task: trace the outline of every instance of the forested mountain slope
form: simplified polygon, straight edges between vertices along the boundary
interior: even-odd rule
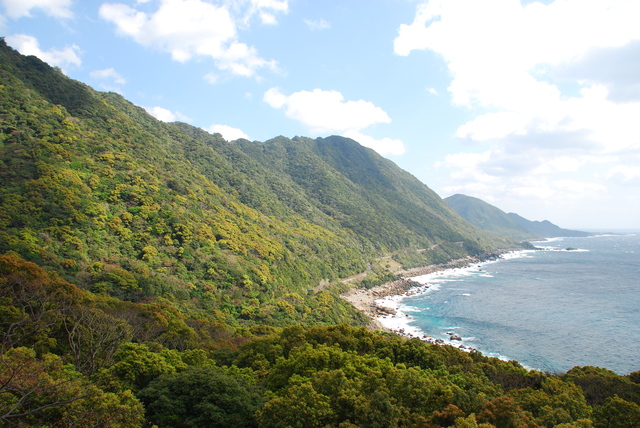
[[[541,236],[535,233],[528,231],[510,217],[505,212],[494,206],[485,202],[480,199],[461,194],[457,194],[448,197],[443,200],[461,216],[470,223],[484,230],[490,231],[500,235],[509,236],[522,240],[540,238]]]
[[[169,293],[179,300],[206,302],[206,310],[220,309],[230,323],[242,316],[248,320],[275,323],[299,321],[321,322],[319,313],[305,315],[304,305],[294,308],[276,301],[288,293],[304,294],[324,280],[333,281],[365,270],[368,260],[408,248],[414,250],[439,244],[433,251],[421,253],[423,264],[485,251],[512,244],[473,227],[456,215],[428,188],[390,162],[353,141],[339,137],[316,139],[279,137],[265,143],[244,141],[230,142],[185,124],[165,124],[113,93],[100,93],[67,77],[34,57],[24,57],[5,45],[1,49],[2,85],[0,96],[2,113],[0,251],[11,251],[42,266],[56,270],[63,278],[91,291],[133,301]],[[306,296],[289,299],[302,302]]]

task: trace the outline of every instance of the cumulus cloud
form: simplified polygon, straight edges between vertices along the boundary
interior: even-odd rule
[[[96,70],[89,73],[92,78],[96,79],[99,83],[100,87],[104,90],[116,92],[121,92],[121,85],[124,85],[126,83],[126,79],[119,73],[113,68],[106,68],[108,69]]]
[[[401,155],[405,153],[405,148],[403,142],[398,139],[392,139],[387,137],[380,139],[376,139],[355,130],[344,132],[343,136],[354,140],[364,146],[372,149],[382,155]]]
[[[214,124],[207,128],[206,130],[211,133],[218,133],[222,135],[227,141],[231,141],[236,140],[241,138],[245,139],[249,139],[248,135],[244,133],[241,129],[236,128],[226,125],[222,125]]]
[[[526,2],[518,0],[430,0],[418,5],[413,22],[401,25],[394,43],[394,52],[404,57],[418,50],[429,50],[439,54],[448,67],[451,79],[448,89],[452,105],[466,109],[472,118],[459,126],[455,134],[457,141],[476,146],[471,152],[451,155],[436,165],[449,174],[449,183],[443,186],[443,193],[465,191],[490,200],[498,195],[502,198],[533,198],[545,202],[563,203],[572,194],[588,198],[606,191],[605,184],[596,184],[596,173],[610,179],[609,183],[640,184],[636,177],[640,162],[629,160],[625,167],[617,166],[616,159],[623,153],[640,154],[640,27],[636,22],[640,12],[640,2],[627,0],[558,0],[551,2]]]
[[[185,122],[190,122],[191,120],[190,118],[179,112],[173,112],[165,108],[158,106],[153,107],[144,107],[146,111],[157,119],[164,122],[173,122],[179,120]]]
[[[620,184],[627,185],[633,185],[635,186],[640,185],[640,165],[635,164],[635,166],[623,165],[617,165],[609,170],[607,174],[607,179],[612,180]]]
[[[99,11],[101,18],[115,25],[118,33],[131,38],[141,45],[170,53],[174,61],[185,62],[195,57],[208,57],[213,59],[217,68],[237,75],[250,77],[256,75],[258,70],[263,68],[275,70],[278,66],[274,60],[267,61],[259,56],[256,49],[239,41],[237,26],[238,18],[234,17],[227,5],[216,5],[200,0],[162,0],[158,9],[151,14],[122,3],[108,3],[101,6]],[[287,2],[253,0],[247,4],[251,14],[266,10],[281,9]],[[263,22],[271,18],[262,17]]]
[[[323,19],[313,20],[308,19],[304,19],[304,22],[310,30],[315,31],[319,30],[323,30],[331,28],[331,24],[327,21]]]
[[[73,15],[70,8],[72,1],[70,0],[0,0],[5,10],[8,17],[15,19],[22,17],[31,17],[32,10],[41,10],[47,15],[59,18],[69,18]]]
[[[265,92],[263,100],[272,107],[278,109],[283,108],[287,117],[298,121],[304,125],[313,133],[325,134],[332,133],[339,133],[353,139],[366,146],[372,148],[382,154],[404,154],[404,147],[401,141],[388,138],[378,140],[360,133],[362,129],[375,124],[392,122],[390,118],[385,111],[370,102],[362,100],[354,101],[345,101],[343,95],[337,91],[328,91],[317,89],[310,91],[301,91],[285,96],[278,87],[274,87]]]
[[[274,25],[277,23],[276,13],[288,13],[288,0],[251,0],[249,11],[246,16],[250,17],[253,15],[257,15],[263,24]]]
[[[264,95],[264,101],[274,108],[285,108],[285,116],[299,121],[316,133],[337,132],[344,132],[349,130],[360,129],[378,123],[388,123],[392,120],[380,107],[376,107],[373,103],[362,100],[345,102],[342,94],[337,91],[325,91],[317,88],[312,91],[300,91],[287,96],[282,94],[279,88],[271,88]]]
[[[277,25],[277,14],[286,14],[288,11],[288,0],[225,0],[224,2],[237,18],[239,25],[245,26],[249,26],[251,22],[258,18],[261,23],[265,25]]]
[[[617,144],[621,146],[636,141],[640,133],[640,127],[627,119],[631,115],[640,113],[640,104],[618,106],[609,99],[612,89],[617,94],[612,98],[633,97],[619,87],[632,85],[631,95],[638,91],[640,62],[632,53],[640,53],[640,28],[632,17],[640,16],[640,3],[626,0],[588,1],[574,0],[556,1],[547,5],[536,2],[523,5],[519,0],[432,0],[419,6],[413,23],[401,25],[393,46],[398,55],[409,55],[413,50],[429,49],[442,55],[453,77],[449,89],[454,104],[467,107],[492,109],[459,127],[458,136],[480,141],[536,132],[588,130],[602,145],[606,145],[612,134],[632,136]],[[578,94],[563,93],[561,82],[554,81],[554,76],[572,77],[582,88]]]
[[[114,68],[108,68],[101,70],[97,70],[90,72],[90,76],[99,79],[108,79],[113,81],[118,84],[125,84],[126,82],[123,76],[116,72]]]
[[[24,55],[33,55],[53,66],[57,66],[64,70],[70,66],[80,66],[82,62],[80,58],[80,48],[76,45],[67,46],[63,49],[51,49],[46,51],[41,49],[38,41],[36,37],[23,34],[17,34],[5,37],[6,43]]]
[[[552,71],[554,77],[561,82],[566,81],[571,82],[576,81],[605,86],[608,92],[608,99],[614,102],[629,102],[640,101],[640,40],[634,40],[620,47],[602,47],[592,48],[576,61],[560,65]]]
[[[208,83],[213,85],[218,83],[218,82],[220,78],[221,77],[214,73],[207,73],[207,74],[203,76],[204,80]]]

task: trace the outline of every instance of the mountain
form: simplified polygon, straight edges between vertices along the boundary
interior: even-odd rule
[[[462,217],[472,224],[484,230],[490,231],[499,235],[508,236],[521,240],[538,238],[541,236],[529,231],[518,223],[507,214],[498,208],[485,202],[480,199],[460,194],[457,194],[443,199],[447,204]]]
[[[564,229],[546,220],[542,221],[530,221],[514,213],[508,213],[509,217],[523,228],[542,237],[548,238],[557,237],[583,237],[590,236],[593,234],[588,232]]]
[[[498,208],[479,199],[461,194],[457,194],[443,199],[447,204],[462,217],[472,224],[480,228],[503,236],[507,236],[521,240],[557,237],[573,237],[588,236],[591,234],[586,232],[563,229],[547,221],[530,221],[514,213],[506,213]]]
[[[58,273],[60,277],[84,289],[130,301],[153,300],[167,295],[192,311],[215,315],[224,323],[250,325],[256,323],[276,324],[334,322],[362,318],[334,295],[329,299],[307,291],[364,271],[373,259],[389,255],[405,266],[435,263],[515,245],[511,242],[471,226],[450,209],[433,191],[390,161],[350,139],[335,137],[313,139],[278,137],[263,143],[241,140],[230,142],[185,123],[162,123],[116,93],[102,93],[71,79],[33,56],[22,56],[2,42],[0,49],[0,104],[2,131],[0,143],[0,253],[9,252]]]

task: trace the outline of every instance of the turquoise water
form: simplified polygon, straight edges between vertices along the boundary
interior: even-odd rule
[[[425,333],[453,344],[475,348],[487,355],[517,360],[526,367],[551,372],[565,372],[575,366],[593,365],[610,369],[622,374],[640,370],[640,235],[616,235],[584,238],[563,238],[536,244],[546,250],[516,253],[500,260],[442,274],[417,277],[430,288],[417,295],[402,298],[399,302],[400,313],[406,328],[420,334]],[[449,341],[451,332],[463,339]]]

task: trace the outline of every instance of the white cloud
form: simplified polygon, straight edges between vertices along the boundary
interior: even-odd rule
[[[386,112],[372,103],[363,100],[353,101],[344,101],[344,97],[339,91],[325,91],[317,88],[312,91],[299,91],[288,96],[283,94],[278,87],[274,87],[265,92],[263,100],[272,107],[277,109],[284,108],[286,116],[302,123],[313,133],[325,134],[330,133],[339,133],[377,151],[381,154],[404,154],[404,146],[401,141],[388,138],[377,140],[360,132],[363,128],[380,123],[391,123],[390,119]]]
[[[126,84],[126,79],[112,68],[109,68],[101,70],[97,70],[90,72],[90,76],[97,79],[101,79],[110,80],[117,84],[122,85]]]
[[[590,197],[594,197],[594,199],[599,199],[594,196],[600,193],[605,193],[607,189],[603,184],[566,179],[564,180],[557,180],[553,182],[553,184],[559,192],[563,192],[563,197],[570,199],[582,199],[586,196]]]
[[[157,119],[166,122],[173,122],[178,120],[184,122],[190,122],[191,118],[179,112],[173,112],[169,110],[158,106],[153,107],[144,107],[146,111]]]
[[[218,82],[220,78],[217,74],[213,73],[207,73],[204,77],[203,75],[204,80],[208,83],[213,85],[214,84],[218,83]]]
[[[392,120],[380,107],[376,107],[373,103],[362,100],[345,102],[342,94],[337,91],[326,91],[318,89],[311,91],[300,91],[287,96],[283,95],[278,88],[271,88],[264,95],[264,101],[274,108],[285,108],[285,113],[287,117],[300,121],[314,133],[341,132],[352,130],[358,130],[377,123],[388,123]]]
[[[304,22],[310,30],[314,31],[321,30],[329,29],[331,28],[331,24],[327,21],[323,19],[314,20],[304,19]]]
[[[607,175],[607,178],[621,184],[626,185],[640,185],[640,165],[633,166],[625,165],[617,165],[610,169]]]
[[[439,54],[447,65],[451,79],[448,89],[452,105],[466,109],[472,118],[457,127],[455,142],[475,143],[477,153],[462,153],[451,155],[437,165],[448,177],[442,193],[476,191],[474,195],[487,200],[528,200],[533,204],[561,206],[576,198],[616,198],[613,186],[619,184],[639,186],[637,164],[617,165],[617,159],[640,155],[640,38],[640,3],[636,0],[557,0],[550,2],[526,2],[518,0],[431,0],[420,4],[412,23],[400,26],[394,44],[395,54],[408,55],[417,50],[429,50]]]
[[[103,4],[100,8],[100,16],[105,20],[115,24],[118,32],[131,38],[142,45],[170,53],[173,60],[184,62],[196,57],[211,57],[219,69],[243,76],[255,76],[259,69],[276,69],[276,62],[263,59],[258,54],[255,48],[246,45],[238,40],[236,20],[225,5],[218,6],[201,0],[162,0],[159,7],[154,13],[150,14],[120,3],[112,4]],[[277,7],[281,2],[272,5],[254,0],[248,5],[256,11]]]
[[[273,25],[277,24],[276,13],[288,13],[288,0],[226,0],[225,2],[238,18],[239,22],[244,26],[248,26],[253,18],[257,16],[260,20],[262,24],[269,25]]]
[[[236,128],[226,125],[220,125],[214,124],[207,128],[206,130],[211,133],[220,133],[227,141],[231,141],[236,140],[241,138],[245,139],[249,139],[248,135],[244,133],[241,129]]]
[[[106,68],[108,69],[96,70],[89,73],[91,77],[97,81],[99,86],[102,90],[114,92],[118,93],[122,93],[122,85],[126,84],[126,79],[121,75],[113,68]]]
[[[444,161],[437,162],[435,165],[437,168],[452,169],[451,177],[455,188],[462,188],[470,184],[475,184],[482,183],[486,184],[498,182],[498,178],[483,171],[482,165],[488,163],[491,158],[491,151],[481,153],[460,153],[447,155]]]
[[[607,138],[612,140],[611,133],[631,135],[637,139],[640,129],[627,120],[616,120],[621,112],[625,116],[640,113],[640,104],[615,109],[607,100],[608,90],[603,86],[587,85],[577,97],[562,93],[559,82],[551,82],[554,70],[564,68],[598,48],[622,48],[635,40],[640,40],[640,27],[636,23],[640,13],[640,2],[625,0],[588,1],[580,0],[559,0],[547,5],[536,2],[522,5],[519,0],[433,0],[420,6],[411,25],[401,25],[394,46],[398,55],[409,55],[413,50],[428,49],[441,54],[453,76],[449,89],[454,105],[495,109],[500,111],[483,114],[462,126],[458,133],[473,139],[484,140],[503,137],[515,133],[535,132],[541,128],[546,131],[583,129],[593,131],[595,137],[604,144]],[[637,61],[629,57],[628,62]]]
[[[533,171],[533,174],[550,174],[558,172],[577,172],[581,166],[588,160],[584,158],[578,158],[570,156],[559,156],[549,159],[545,159],[540,166]]]
[[[59,18],[71,18],[73,15],[70,9],[72,1],[70,0],[1,0],[1,4],[3,5],[7,15],[12,19],[16,19],[22,17],[32,17],[31,13],[33,9],[39,9],[43,11],[48,15]]]
[[[441,190],[445,194],[462,193],[475,196],[488,201],[519,199],[526,199],[533,203],[564,203],[569,200],[585,198],[596,198],[598,193],[606,193],[607,187],[588,175],[577,178],[563,178],[563,173],[571,175],[592,160],[587,157],[577,158],[569,156],[561,156],[553,158],[546,157],[543,153],[528,153],[532,156],[521,158],[505,152],[490,150],[482,153],[459,153],[446,156],[445,160],[437,163],[436,167],[449,172],[447,183]],[[607,163],[615,161],[614,157],[600,160]]]
[[[5,36],[6,43],[24,55],[33,55],[52,66],[56,66],[60,67],[64,70],[67,66],[80,66],[82,62],[80,58],[80,48],[76,45],[67,46],[63,49],[52,49],[45,51],[40,49],[38,40],[35,37],[23,34]]]
[[[174,113],[167,109],[157,106],[156,107],[146,108],[147,112],[149,113],[157,119],[166,122],[171,122],[175,121],[177,117]]]
[[[365,135],[358,131],[352,130],[353,131],[348,131],[343,134],[344,137],[350,138],[356,141],[363,146],[373,149],[381,155],[400,155],[404,154],[406,150],[402,141],[397,139],[386,138],[378,139]]]
[[[636,25],[640,12],[640,2],[632,0],[558,0],[547,5],[535,2],[522,5],[519,0],[432,0],[419,6],[413,24],[401,25],[394,45],[395,53],[408,56],[413,50],[430,49],[442,55],[452,75],[449,91],[455,105],[494,110],[480,115],[459,128],[457,136],[482,141],[527,133],[583,130],[602,145],[611,148],[610,142],[615,141],[614,150],[637,142],[640,137],[640,127],[631,118],[640,114],[640,103],[619,106],[610,101],[607,87],[582,81],[583,89],[578,95],[562,93],[560,82],[553,79],[555,70],[567,70],[569,64],[579,61],[596,48],[622,49],[631,42],[640,40],[640,26]],[[618,69],[625,69],[624,62],[639,63],[631,54],[616,64]],[[638,76],[632,84],[640,84]]]

